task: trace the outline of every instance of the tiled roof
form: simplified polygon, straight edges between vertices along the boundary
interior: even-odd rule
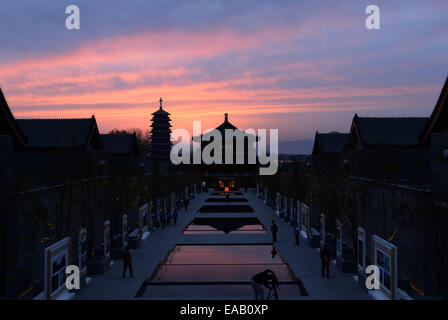
[[[164,110],[163,111],[162,103],[163,101],[161,97],[159,101],[160,103],[159,109],[155,112],[151,114],[153,115],[160,116],[167,116],[171,114]]]
[[[361,139],[362,143],[367,146],[415,146],[419,144],[418,136],[422,131],[429,119],[428,117],[359,117],[355,114],[354,123]]]
[[[28,146],[36,148],[56,148],[79,147],[85,147],[89,141],[92,130],[92,126],[97,125],[94,117],[91,118],[79,119],[17,119],[17,123],[21,129],[28,138]]]
[[[438,100],[432,113],[430,118],[425,127],[420,134],[419,138],[421,143],[425,143],[429,141],[431,133],[445,131],[448,127],[448,76],[442,89]]]
[[[313,154],[324,153],[338,153],[342,152],[343,148],[345,145],[350,134],[344,133],[335,132],[325,133],[320,133],[316,132],[315,140],[314,143]]]
[[[104,151],[107,153],[114,154],[118,155],[131,154],[135,153],[136,147],[136,134],[100,134],[101,138],[103,142],[104,147]]]
[[[0,134],[13,135],[14,143],[21,147],[25,147],[27,143],[27,139],[23,132],[18,125],[16,120],[12,114],[10,109],[0,87]]]
[[[171,114],[161,108],[159,109],[155,112],[151,114],[154,115],[165,115],[167,116]]]
[[[239,132],[245,135],[246,136],[252,136],[257,139],[259,138],[255,136],[245,132],[242,130],[236,127],[228,121],[228,115],[226,112],[224,122],[216,128],[201,135],[204,138],[208,139],[208,137],[212,136],[212,132],[216,132],[216,131],[220,132],[222,139],[225,139],[225,132],[227,129],[234,130],[234,132]],[[193,137],[193,140],[195,141],[200,137]]]
[[[239,130],[239,129],[226,120],[220,125],[216,128],[213,130],[217,130],[222,134],[223,138],[225,134],[225,130],[229,129],[232,130]]]

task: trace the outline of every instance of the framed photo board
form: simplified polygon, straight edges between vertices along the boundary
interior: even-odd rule
[[[125,214],[123,214],[122,219],[122,242],[123,246],[127,246],[128,242],[127,243],[128,229],[127,215]]]
[[[357,246],[357,260],[358,270],[360,273],[364,273],[366,269],[366,233],[364,228],[360,227],[358,227]]]
[[[170,209],[171,213],[174,213],[174,211],[176,204],[176,195],[175,193],[171,193],[170,198]]]
[[[336,220],[336,252],[338,256],[342,256],[343,239],[342,236],[342,223],[339,221],[341,220]]]
[[[147,230],[151,230],[152,221],[153,217],[153,210],[154,206],[153,201],[150,201],[148,210],[147,223]]]
[[[322,248],[326,241],[326,227],[325,229],[326,218],[324,213],[321,213],[320,216],[320,238],[321,246]]]
[[[281,206],[281,196],[279,192],[277,192],[276,195],[276,214],[278,215],[280,214]]]
[[[307,236],[309,235],[309,208],[306,204],[302,203],[301,204],[301,211],[302,215],[301,220],[301,230],[305,231]]]
[[[398,282],[397,253],[397,247],[393,245],[385,240],[375,235],[372,235],[371,240],[371,259],[372,263],[376,265],[379,269],[380,273],[380,289],[384,295],[390,299],[394,301],[396,294]]]
[[[110,221],[108,220],[107,219],[104,223],[104,255],[105,257],[110,256]]]
[[[80,270],[81,275],[86,275],[87,273],[87,261],[88,249],[87,236],[87,232],[86,228],[82,228],[79,232],[78,239],[78,266]]]
[[[66,267],[71,264],[71,237],[67,237],[63,239],[45,249],[45,261],[44,266],[45,280],[44,286],[45,298],[48,300],[55,300],[62,294],[69,291],[68,290],[65,283],[66,279]]]
[[[149,207],[147,203],[145,204],[139,208],[139,229],[140,237],[142,237],[144,232],[147,231],[148,219],[149,221],[148,207]]]

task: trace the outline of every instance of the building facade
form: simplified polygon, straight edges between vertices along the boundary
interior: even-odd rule
[[[200,177],[201,181],[205,182],[208,188],[213,188],[217,190],[224,190],[227,186],[231,190],[236,190],[240,188],[253,187],[255,185],[259,167],[256,155],[256,144],[258,137],[247,133],[239,129],[229,122],[227,112],[224,116],[224,122],[216,128],[198,137],[193,137],[193,141],[201,143],[200,151],[202,155],[210,153],[214,158],[215,163],[207,164],[202,158],[202,163],[198,165],[194,163],[193,167]],[[211,147],[215,142],[215,136],[219,135],[222,139],[222,143],[214,150],[219,150],[221,154],[215,154]],[[225,140],[226,132],[234,134],[242,139],[232,137],[232,141]],[[229,161],[226,162],[226,153]],[[238,159],[240,159],[242,163],[238,163]]]

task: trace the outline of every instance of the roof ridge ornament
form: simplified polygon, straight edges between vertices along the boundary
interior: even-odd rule
[[[226,113],[224,114],[225,118],[225,122],[228,122],[228,113]]]
[[[162,103],[163,101],[161,96],[159,101],[160,103],[160,108],[158,109],[162,110]]]

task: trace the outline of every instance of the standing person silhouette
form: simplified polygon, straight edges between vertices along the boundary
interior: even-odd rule
[[[298,224],[296,222],[295,230],[294,228],[295,237],[295,241],[296,245],[299,245],[300,243],[300,228]]]
[[[322,277],[326,276],[325,275],[325,270],[326,272],[327,278],[329,278],[329,262],[330,264],[331,255],[327,245],[324,245],[322,250],[320,254],[321,261],[322,267]]]
[[[276,259],[275,258],[278,253],[276,249],[275,250],[275,246],[273,246],[271,252],[272,259]]]
[[[126,246],[123,255],[123,269],[122,278],[125,278],[125,274],[128,267],[129,267],[130,275],[130,277],[133,277],[132,263],[132,259],[130,251],[128,246]]]
[[[276,243],[277,241],[277,237],[278,227],[275,222],[276,221],[272,220],[271,230],[273,239],[273,242]]]
[[[162,211],[161,216],[162,229],[165,229],[166,225],[166,214],[167,213],[163,212]]]
[[[166,214],[167,218],[167,225],[170,225],[171,223],[171,212],[168,211]]]
[[[177,208],[175,208],[173,214],[173,221],[174,225],[176,225],[178,213],[177,212]]]

